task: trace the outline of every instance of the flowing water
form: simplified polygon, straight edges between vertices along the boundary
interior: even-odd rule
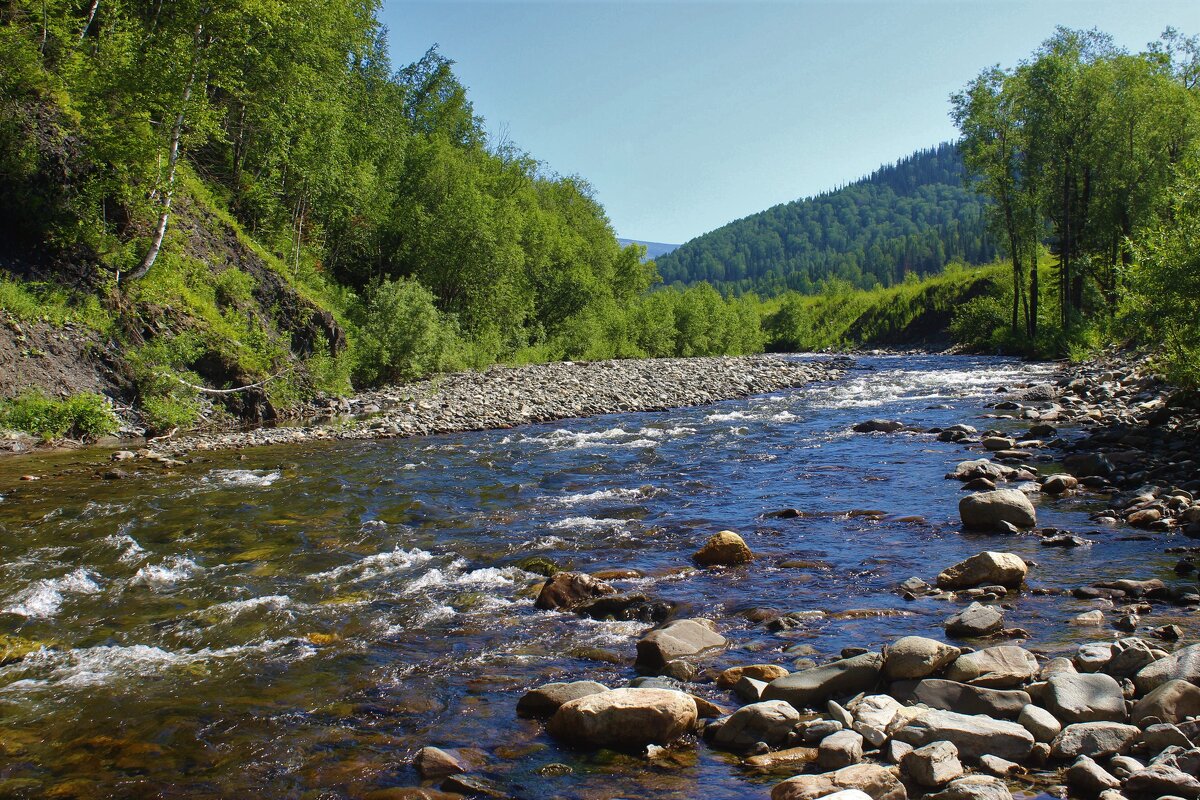
[[[994,358],[867,357],[841,381],[718,405],[658,413],[620,415],[484,433],[207,454],[186,467],[121,481],[98,480],[103,453],[0,461],[0,634],[46,646],[0,668],[0,795],[78,797],[387,797],[379,790],[419,784],[410,756],[426,743],[456,749],[512,795],[529,798],[761,798],[778,776],[753,776],[730,757],[693,742],[654,758],[571,751],[548,738],[539,723],[515,717],[515,701],[530,687],[552,680],[594,679],[617,686],[634,677],[631,660],[642,623],[596,621],[534,609],[531,589],[539,579],[516,564],[539,554],[566,568],[636,570],[639,576],[614,582],[678,604],[678,614],[716,618],[732,649],[706,662],[714,667],[795,660],[783,649],[805,643],[819,660],[849,645],[875,647],[908,633],[941,635],[940,622],[961,605],[934,600],[903,601],[893,587],[910,575],[932,578],[941,568],[983,549],[1009,549],[1037,562],[1032,583],[1065,588],[1113,577],[1173,578],[1162,540],[1138,540],[1112,529],[1090,548],[1057,551],[1039,547],[1037,537],[966,536],[955,528],[959,484],[942,475],[971,452],[926,436],[851,434],[852,423],[880,415],[930,427],[963,422],[1021,431],[1020,422],[976,420],[997,386],[1047,378],[1049,369]],[[1008,622],[1034,632],[1033,646],[1066,650],[1083,635],[1066,622],[1089,603],[1024,593],[1008,613]],[[759,558],[741,570],[695,571],[688,557],[714,530],[741,531]],[[1075,499],[1042,506],[1041,522],[1087,533],[1098,500]],[[823,612],[798,629],[775,634],[744,616],[752,608]],[[729,706],[729,696],[705,682],[694,691]],[[796,520],[763,516],[789,506],[807,512]],[[46,474],[38,483],[15,480],[35,466]]]

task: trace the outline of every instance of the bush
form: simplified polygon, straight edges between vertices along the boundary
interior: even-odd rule
[[[435,307],[432,293],[414,279],[384,280],[371,290],[368,299],[353,315],[357,327],[355,375],[357,382],[371,385],[397,381],[410,381],[441,370],[454,346],[455,333],[453,325],[446,322]]]
[[[173,429],[187,429],[194,425],[200,414],[200,401],[194,396],[171,394],[154,394],[142,397],[141,408],[145,424],[149,433],[157,434],[164,433]]]
[[[114,433],[119,427],[119,421],[108,398],[98,394],[89,392],[77,394],[65,399],[52,398],[38,391],[28,391],[15,398],[0,401],[0,427],[18,430],[42,437],[47,440],[64,437],[86,440],[92,440]]]
[[[981,296],[968,301],[954,312],[949,328],[951,336],[954,342],[974,350],[993,350],[1001,346],[1009,324],[1008,310],[1005,303],[999,298],[992,296]]]

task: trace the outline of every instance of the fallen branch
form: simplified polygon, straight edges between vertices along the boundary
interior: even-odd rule
[[[285,372],[289,371],[292,367],[285,367],[284,369],[265,379],[257,383],[239,387],[227,389],[214,389],[194,384],[184,380],[173,374],[162,372],[158,373],[160,376],[170,378],[190,388],[203,393],[221,395],[232,394],[257,388],[261,388],[270,382],[282,376]]]

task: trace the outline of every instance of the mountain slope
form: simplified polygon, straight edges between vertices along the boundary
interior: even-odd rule
[[[831,279],[842,280],[860,288],[895,285],[911,273],[922,276],[938,272],[950,261],[959,260],[974,264],[988,263],[997,256],[996,244],[987,228],[985,199],[965,188],[961,155],[955,144],[945,143],[933,149],[921,151],[849,185],[814,197],[783,204],[734,222],[692,240],[656,261],[665,283],[708,281],[724,288],[774,294],[789,289],[811,294]]]
[[[647,241],[638,239],[618,238],[618,242],[622,247],[626,247],[631,244],[638,244],[646,248],[646,257],[650,259],[657,259],[677,249],[681,245]]]

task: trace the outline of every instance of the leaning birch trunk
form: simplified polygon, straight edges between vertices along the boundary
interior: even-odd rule
[[[85,23],[79,37],[81,42],[85,39],[89,30],[95,19],[100,2],[100,0],[92,0]]]
[[[171,142],[168,154],[168,169],[162,199],[160,213],[150,248],[140,265],[126,275],[126,280],[135,281],[145,276],[153,266],[160,252],[167,228],[173,201],[174,186],[187,108],[192,94],[200,58],[199,42],[203,29],[202,24],[197,26],[195,33],[196,48],[190,72],[183,91],[179,108],[172,130]]]

